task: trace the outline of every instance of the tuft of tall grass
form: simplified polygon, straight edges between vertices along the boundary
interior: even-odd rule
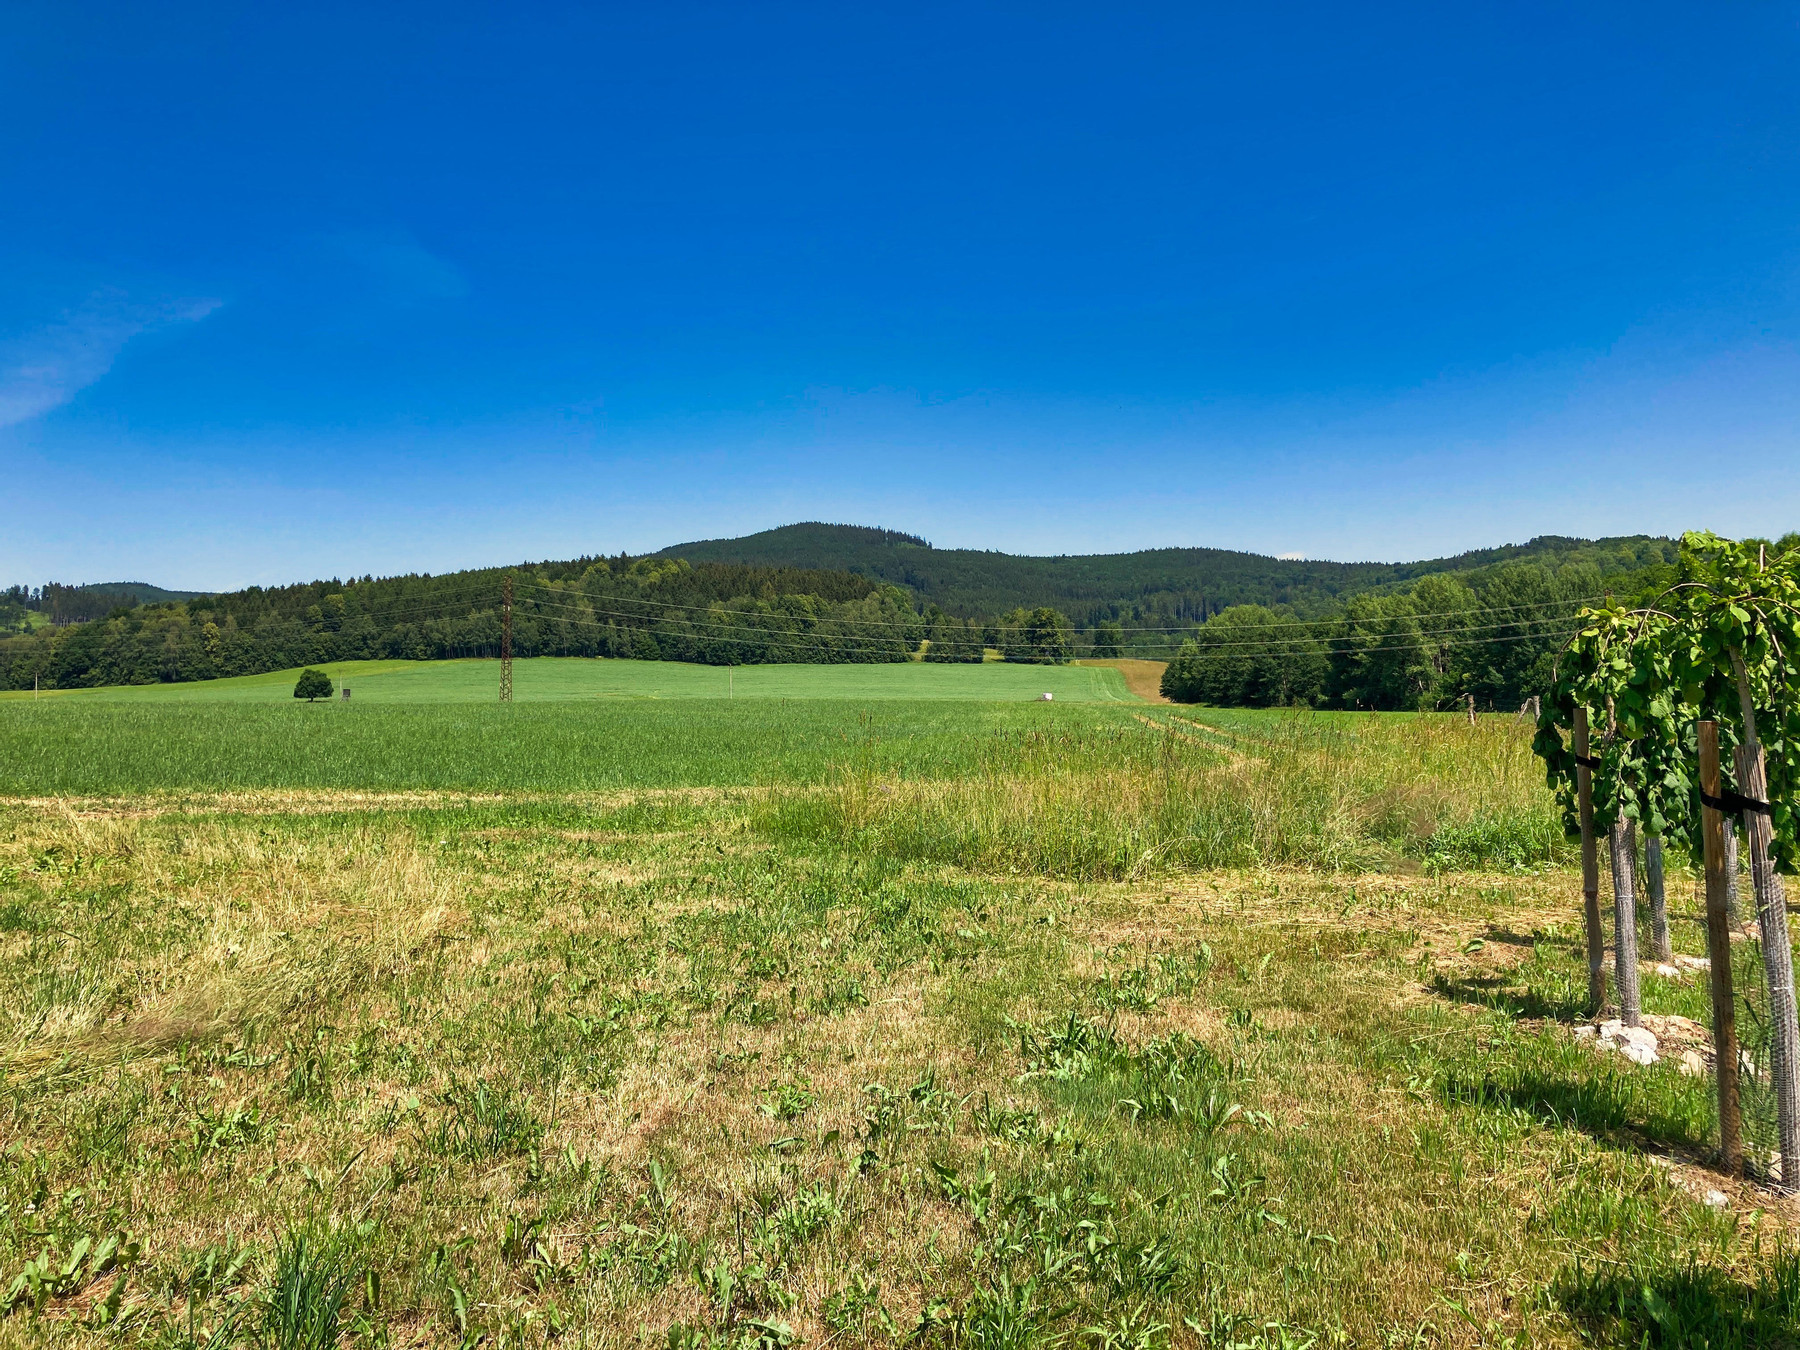
[[[276,1249],[272,1280],[262,1302],[252,1340],[259,1350],[327,1350],[338,1345],[344,1307],[358,1276],[342,1245],[321,1234],[297,1231],[285,1236]]]
[[[427,1146],[442,1156],[476,1161],[529,1152],[540,1145],[545,1129],[527,1101],[507,1085],[492,1086],[479,1079],[470,1084],[453,1081],[439,1099],[443,1109],[435,1128],[426,1135]]]

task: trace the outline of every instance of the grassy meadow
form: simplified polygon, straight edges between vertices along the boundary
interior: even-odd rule
[[[353,673],[353,703],[297,707],[284,693],[91,692],[0,704],[0,1294],[0,1345],[864,1347],[1795,1346],[1800,1294],[1791,1205],[1707,1171],[1711,1091],[1671,1061],[1641,1069],[1572,1042],[1583,994],[1578,881],[1521,725],[1506,719],[1222,713],[1063,692],[1048,706],[997,683],[957,696],[871,693],[873,668],[835,668],[759,696],[563,697],[485,707],[456,694],[378,701],[382,679],[458,682],[460,673]],[[1702,1017],[1703,986],[1646,976],[1646,1007]],[[1687,875],[1670,879],[1677,949],[1704,948]]]

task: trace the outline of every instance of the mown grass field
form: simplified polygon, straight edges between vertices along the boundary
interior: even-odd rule
[[[876,1346],[1793,1346],[1800,1302],[1790,1207],[1705,1170],[1713,1107],[1705,1082],[1580,1049],[1579,887],[1521,727],[1505,720],[1225,714],[1140,704],[1064,702],[1047,705],[968,700],[710,700],[300,707],[68,698],[0,707],[0,1131],[1,1344]],[[1700,1015],[1701,986],[1648,977],[1646,1007]],[[1671,885],[1678,948],[1702,949],[1688,878]]]

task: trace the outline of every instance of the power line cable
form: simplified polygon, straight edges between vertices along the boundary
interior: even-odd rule
[[[711,633],[664,635],[689,637],[695,641],[742,645],[782,645],[768,642],[770,637],[819,637],[822,643],[839,650],[892,652],[891,640],[848,634],[813,633],[809,634],[753,629],[746,633],[744,629],[730,625],[711,625],[687,620],[691,627],[719,630]],[[1417,641],[1394,646],[1298,651],[1279,649],[1268,643],[1247,643],[1242,646],[1289,659],[1340,654],[1359,655],[1395,651],[1418,651],[1422,645]],[[1463,639],[1443,645],[1457,647],[1479,647],[1525,641],[1566,638],[1567,633],[1547,632]],[[551,616],[552,621],[587,627],[604,628],[613,626],[593,620],[569,617]],[[1201,655],[1227,650],[1222,644],[1201,650]]]
[[[1433,646],[1424,639],[1447,637],[1454,639],[1470,633],[1496,629],[1564,623],[1566,619],[1547,617],[1533,619],[1515,619],[1484,625],[1467,625],[1451,629],[1424,630],[1408,636],[1418,640],[1407,645]],[[593,608],[581,609],[539,600],[537,605],[563,611],[542,616],[552,622],[583,623],[575,614],[591,614],[652,621],[656,616]],[[1268,649],[1275,645],[1265,639],[1208,643],[1200,648],[1202,653],[1248,649]],[[1358,646],[1337,647],[1329,644],[1334,641],[1354,641],[1349,635],[1339,639],[1322,640],[1318,653],[1327,654],[1343,653],[1352,654],[1383,649]],[[672,621],[698,629],[742,631],[739,625],[684,618]],[[761,632],[807,638],[818,633],[818,629],[788,629],[746,623]],[[864,626],[858,620],[831,616],[823,621],[854,627]],[[792,619],[800,616],[778,614],[762,615],[746,614],[746,619]],[[1549,633],[1519,634],[1519,639],[1554,635]],[[843,639],[870,638],[866,634],[842,634]],[[1370,634],[1375,638],[1398,636],[1393,634]],[[707,613],[744,613],[740,611],[708,611]],[[1297,652],[1293,655],[1308,655],[1317,653]]]
[[[1490,607],[1482,606],[1460,610],[1440,611],[1403,617],[1437,619],[1472,614],[1485,614],[1586,605],[1602,597],[1588,596]],[[1364,620],[1354,620],[1345,615],[1313,620],[1274,620],[1263,626],[1313,628],[1359,622],[1379,623],[1395,621],[1395,616]],[[711,610],[711,605],[684,605],[676,602],[613,596],[615,602],[655,605],[662,608],[705,612]],[[1204,626],[1204,622],[1165,626],[1121,626],[1121,632],[1185,632]],[[590,598],[583,592],[541,583],[521,582],[522,587],[568,596]],[[893,626],[910,626],[896,621],[871,619],[863,622]],[[834,604],[853,603],[857,601],[829,602]]]

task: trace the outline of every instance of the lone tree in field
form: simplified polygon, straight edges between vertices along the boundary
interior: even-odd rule
[[[294,697],[298,699],[303,698],[310,702],[320,698],[330,699],[334,692],[333,682],[325,672],[308,667],[301,674],[294,689]]]

